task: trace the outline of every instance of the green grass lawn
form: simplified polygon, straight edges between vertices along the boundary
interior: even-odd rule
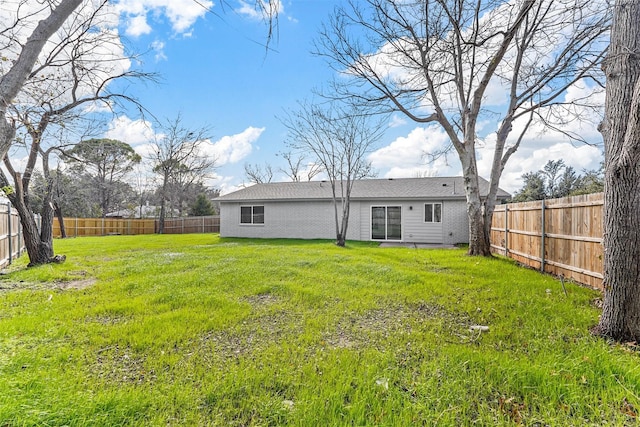
[[[404,248],[380,248],[373,244],[350,242],[345,249],[324,241],[243,240],[221,239],[216,235],[149,236],[86,238],[56,241],[56,252],[68,255],[67,263],[26,269],[26,256],[0,278],[0,426],[275,425],[321,426],[352,425],[531,425],[635,425],[640,403],[640,359],[634,347],[609,344],[588,334],[598,320],[597,292],[568,284],[566,297],[558,280],[517,266],[508,260],[469,258],[463,250],[419,250]],[[488,326],[490,331],[470,330],[473,325]]]

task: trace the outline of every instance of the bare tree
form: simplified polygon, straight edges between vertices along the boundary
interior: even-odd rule
[[[602,38],[609,26],[605,3],[592,0],[428,0],[417,2],[398,0],[350,1],[349,6],[337,8],[329,24],[325,26],[316,46],[317,54],[324,56],[340,75],[334,86],[337,96],[368,107],[374,112],[400,112],[417,123],[438,123],[446,133],[461,163],[465,184],[469,222],[469,254],[490,256],[489,232],[501,174],[507,162],[516,151],[534,119],[548,122],[565,117],[574,110],[578,101],[563,105],[563,94],[579,80],[595,77],[603,54]],[[489,117],[496,121],[498,117],[488,195],[480,194],[477,157],[479,147],[478,122]],[[491,111],[490,88],[505,95],[506,101]]]
[[[309,163],[306,156],[300,154],[296,154],[292,151],[288,151],[280,154],[282,158],[286,160],[287,164],[287,168],[280,168],[280,170],[290,178],[293,182],[310,181],[322,172],[322,166],[314,162]]]
[[[56,5],[52,2],[43,4],[43,10],[49,8],[50,12],[48,16],[40,21],[27,39],[25,43],[18,43],[14,34],[15,29],[21,27],[21,21],[28,18],[19,16],[17,20],[9,26],[0,29],[0,34],[4,38],[3,45],[3,52],[9,48],[19,46],[18,56],[7,71],[2,73],[0,80],[0,157],[4,158],[12,144],[16,131],[16,123],[7,116],[7,111],[22,88],[25,82],[33,73],[33,68],[49,38],[55,33],[82,2],[82,0],[63,0]]]
[[[615,4],[610,46],[603,67],[607,78],[605,118],[601,125],[605,143],[604,230],[604,284],[605,292],[603,312],[595,333],[621,341],[640,341],[640,100],[640,3],[636,0],[618,0]]]
[[[351,193],[355,180],[373,176],[371,165],[367,160],[367,156],[381,137],[383,128],[382,121],[374,121],[373,117],[359,112],[351,108],[346,109],[334,102],[326,106],[302,102],[297,111],[289,112],[282,122],[288,129],[289,138],[288,143],[292,149],[308,152],[312,154],[328,176],[332,191],[336,232],[336,244],[344,247],[348,229]]]
[[[150,159],[153,163],[153,171],[160,177],[160,212],[158,233],[163,234],[166,214],[166,209],[172,185],[182,183],[194,183],[200,178],[204,179],[215,167],[215,159],[203,152],[202,145],[209,137],[209,129],[205,127],[197,129],[191,129],[184,126],[180,114],[175,119],[166,121],[161,128],[161,132],[156,134]]]
[[[268,183],[272,182],[273,176],[273,170],[270,164],[267,163],[263,166],[256,164],[245,163],[244,168],[244,172],[245,176],[250,183],[255,184]]]

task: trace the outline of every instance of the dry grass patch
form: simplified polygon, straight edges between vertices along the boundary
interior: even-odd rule
[[[449,312],[440,306],[423,303],[411,305],[391,304],[359,313],[349,314],[339,321],[335,329],[323,335],[323,341],[331,348],[361,348],[373,346],[381,350],[393,335],[405,335],[434,328],[434,324],[445,324],[448,329],[455,329],[467,327],[470,323],[466,317]]]
[[[223,359],[228,359],[251,356],[253,353],[264,350],[270,346],[279,345],[285,342],[287,337],[291,337],[302,333],[304,319],[300,316],[289,312],[281,311],[276,311],[265,314],[256,315],[244,320],[234,329],[207,333],[200,340],[200,346],[202,350],[211,351]]]
[[[108,382],[132,384],[141,384],[154,381],[156,377],[154,369],[148,370],[145,366],[147,356],[137,354],[127,347],[123,348],[117,345],[98,350],[95,362],[92,366],[91,371],[97,378]]]

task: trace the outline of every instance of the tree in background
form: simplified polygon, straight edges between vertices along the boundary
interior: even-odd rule
[[[315,177],[322,173],[322,166],[314,162],[308,162],[306,155],[289,151],[279,154],[286,160],[287,164],[286,168],[279,169],[294,182],[310,181]]]
[[[141,158],[130,145],[117,140],[107,139],[91,139],[82,141],[69,150],[64,152],[65,159],[69,162],[72,171],[77,175],[83,175],[89,178],[91,191],[95,193],[100,209],[100,216],[105,217],[107,213],[122,205],[122,203],[131,192],[129,185],[124,182],[127,175],[131,173],[136,165],[140,163]]]
[[[595,170],[587,171],[581,176],[577,174],[573,167],[565,165],[564,160],[549,160],[542,169],[536,172],[529,172],[522,175],[524,185],[522,189],[518,191],[511,201],[514,202],[522,202],[601,192],[603,188],[603,183],[602,170]]]
[[[166,121],[162,126],[162,131],[156,134],[156,138],[153,142],[153,150],[150,156],[153,166],[153,171],[159,178],[160,210],[158,231],[161,235],[164,231],[164,225],[166,214],[167,202],[171,201],[172,188],[177,189],[182,193],[191,191],[194,183],[203,181],[215,167],[215,159],[205,153],[202,148],[204,142],[209,139],[209,132],[208,128],[190,129],[183,125],[181,116],[179,114],[176,119]]]
[[[290,112],[283,121],[288,130],[288,144],[294,150],[311,153],[327,175],[331,186],[336,232],[336,244],[344,247],[348,228],[351,194],[355,180],[373,176],[371,165],[367,160],[367,155],[371,152],[382,135],[383,125],[381,120],[376,121],[373,117],[335,102],[328,105],[321,105],[304,102],[299,104],[299,110]]]
[[[622,341],[640,342],[640,24],[640,0],[617,0],[615,4],[610,46],[603,67],[607,78],[605,116],[600,128],[604,137],[605,151],[604,225],[604,299],[603,312],[595,332],[604,337]]]
[[[194,203],[191,205],[189,215],[192,216],[210,216],[215,214],[215,210],[212,203],[204,193],[199,193]]]
[[[270,164],[267,163],[263,166],[256,164],[244,163],[244,171],[245,177],[249,183],[254,184],[259,184],[268,183],[272,182],[273,176],[273,170]]]
[[[302,154],[297,154],[291,151],[278,154],[286,161],[287,166],[277,169],[285,175],[293,182],[310,181],[322,172],[322,168],[319,164],[307,161],[307,157]],[[269,183],[273,181],[274,173],[272,166],[268,163],[264,163],[264,167],[258,164],[253,164],[245,163],[244,168],[245,177],[249,183],[254,184]]]
[[[536,121],[554,125],[556,129],[576,116],[576,106],[582,107],[588,100],[564,101],[566,91],[580,81],[597,77],[604,50],[603,38],[608,31],[609,17],[606,3],[590,0],[427,0],[418,2],[399,0],[365,0],[338,6],[317,42],[316,51],[339,73],[328,96],[347,100],[370,109],[371,113],[399,112],[419,124],[435,123],[445,131],[461,163],[465,186],[469,224],[469,255],[491,256],[489,234],[500,179],[506,163],[518,149],[525,134]],[[478,124],[486,120],[497,121],[488,195],[480,194],[477,152],[482,146]],[[500,89],[505,99],[500,108],[490,108],[491,94]]]
[[[521,202],[546,199],[545,179],[541,171],[536,172],[528,172],[522,175],[524,186],[512,199],[513,202]]]

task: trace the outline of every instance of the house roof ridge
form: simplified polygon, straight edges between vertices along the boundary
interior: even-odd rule
[[[406,199],[427,198],[457,199],[465,197],[463,176],[448,177],[418,177],[396,178],[380,178],[355,180],[351,195],[352,199]],[[219,197],[215,200],[222,202],[231,201],[286,200],[315,200],[331,198],[331,187],[328,180],[316,180],[312,181],[287,181],[256,184]],[[487,195],[489,188],[489,182],[480,176],[480,188],[483,195]],[[502,198],[509,197],[509,193],[499,189],[498,196]]]

